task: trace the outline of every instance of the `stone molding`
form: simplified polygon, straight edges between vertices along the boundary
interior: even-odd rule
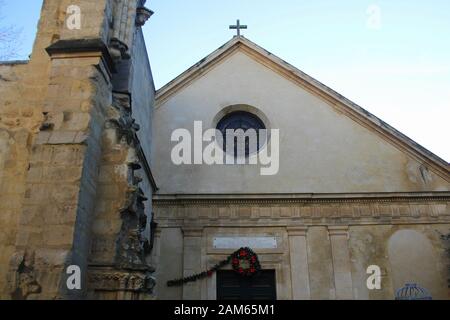
[[[329,226],[328,229],[329,234],[331,237],[334,236],[344,236],[348,238],[349,236],[348,229],[350,228],[347,226]]]
[[[110,72],[112,73],[116,72],[114,62],[109,50],[105,43],[100,39],[75,39],[71,40],[59,40],[46,48],[46,50],[50,57],[54,57],[58,55],[68,55],[75,56],[82,53],[100,53],[105,63],[108,67]]]
[[[183,227],[182,230],[184,237],[202,237],[203,233],[203,228],[195,227]]]
[[[306,237],[307,229],[309,229],[305,226],[288,226],[286,229],[288,233],[289,236],[301,236]]]
[[[450,202],[450,192],[445,191],[443,192],[420,192],[390,193],[355,193],[333,194],[305,194],[301,193],[283,194],[210,194],[189,195],[177,194],[155,194],[152,200],[160,206],[165,205],[175,205],[184,204],[188,205],[199,204],[272,204],[298,204],[315,203],[319,204],[324,203],[376,203],[409,201],[437,201]]]

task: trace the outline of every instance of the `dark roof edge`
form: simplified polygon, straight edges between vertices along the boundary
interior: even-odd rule
[[[30,60],[13,60],[9,61],[0,61],[0,65],[23,65],[28,64]]]

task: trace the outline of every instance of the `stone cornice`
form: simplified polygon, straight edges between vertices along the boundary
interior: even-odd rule
[[[231,204],[265,204],[269,203],[274,204],[330,203],[373,203],[396,202],[450,202],[450,192],[410,192],[408,193],[371,193],[313,194],[298,194],[294,193],[290,194],[208,194],[190,195],[156,194],[152,197],[156,206],[166,205],[186,205]]]
[[[66,40],[59,40],[46,48],[47,53],[52,57],[60,55],[74,55],[76,58],[76,54],[91,53],[99,53],[102,57],[108,67],[110,72],[112,73],[116,72],[115,65],[108,48],[104,42],[100,39],[70,39]]]

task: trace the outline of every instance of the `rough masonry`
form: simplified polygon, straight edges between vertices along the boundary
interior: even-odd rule
[[[31,60],[24,62],[10,62],[0,65],[0,208],[2,213],[0,223],[0,297],[7,299],[151,299],[154,284],[153,269],[147,259],[151,250],[152,194],[156,187],[149,164],[150,150],[149,143],[141,143],[143,137],[150,137],[154,89],[151,70],[148,60],[141,28],[152,14],[143,0],[45,0],[43,6]],[[81,290],[68,290],[66,284],[66,268],[71,265],[80,266],[82,273]],[[80,9],[82,26],[78,29],[67,28],[68,7],[75,5]],[[145,92],[136,88],[145,86]]]

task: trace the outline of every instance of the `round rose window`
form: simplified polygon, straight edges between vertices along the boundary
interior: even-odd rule
[[[230,154],[233,150],[235,157],[240,156],[245,149],[245,157],[259,151],[266,141],[266,135],[259,131],[266,129],[264,123],[255,115],[251,113],[243,111],[235,111],[224,116],[218,123],[217,128],[222,134],[223,140],[224,151]]]

